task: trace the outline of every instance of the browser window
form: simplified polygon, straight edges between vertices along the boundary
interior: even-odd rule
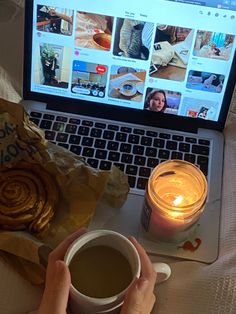
[[[118,106],[165,113],[169,114],[193,117],[217,121],[220,113],[223,98],[235,51],[236,43],[235,37],[236,33],[235,6],[234,1],[181,1],[165,0],[139,2],[132,0],[128,2],[123,0],[113,3],[107,0],[93,1],[51,1],[34,1],[33,35],[31,91],[36,92],[87,101],[88,106],[95,102]],[[230,10],[221,9],[225,6],[229,6]]]

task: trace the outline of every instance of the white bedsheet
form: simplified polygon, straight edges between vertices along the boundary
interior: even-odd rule
[[[153,313],[158,314],[236,314],[236,200],[236,94],[235,94],[230,117],[225,130],[225,151],[223,181],[223,191],[219,257],[215,263],[208,265],[196,262],[182,261],[171,259],[161,259],[170,263],[172,270],[172,277],[166,282],[160,285],[156,288],[157,300]],[[23,23],[22,19],[23,13],[20,8],[23,2],[15,0],[17,4],[14,14],[14,18],[4,19],[0,17],[0,37],[1,41],[0,56],[0,97],[17,102],[21,99],[21,90],[23,34]],[[12,270],[0,256],[0,314],[22,314],[37,309],[43,289],[42,287],[34,287]],[[1,11],[4,10],[4,3],[10,0],[0,1]],[[0,16],[4,16],[1,12]]]

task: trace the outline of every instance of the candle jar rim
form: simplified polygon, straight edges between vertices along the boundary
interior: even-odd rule
[[[150,176],[147,187],[149,197],[152,197],[157,204],[159,205],[158,208],[164,214],[176,213],[180,213],[181,208],[181,213],[186,215],[186,218],[196,214],[202,208],[205,203],[207,195],[207,181],[205,176],[199,168],[193,164],[189,162],[181,160],[175,159],[173,160],[168,160],[160,164],[154,168]],[[189,204],[180,206],[172,205],[164,200],[156,193],[153,187],[154,177],[158,177],[167,175],[171,175],[174,171],[174,170],[170,168],[175,166],[180,168],[185,166],[190,168],[194,172],[195,170],[195,177],[199,182],[199,183],[202,188],[202,192],[199,197],[196,201]],[[159,171],[159,176],[157,174]],[[150,196],[150,191],[152,192]],[[164,210],[161,209],[164,208]]]

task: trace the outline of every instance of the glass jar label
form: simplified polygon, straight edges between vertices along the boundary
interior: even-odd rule
[[[148,232],[150,222],[151,214],[152,214],[152,210],[147,201],[145,197],[142,211],[141,220],[141,222],[146,232],[147,230]]]

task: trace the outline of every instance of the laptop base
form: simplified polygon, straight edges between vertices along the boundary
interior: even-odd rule
[[[219,200],[206,204],[206,208],[197,224],[196,228],[188,239],[182,243],[168,243],[157,241],[153,241],[147,238],[140,223],[140,219],[144,197],[142,196],[130,193],[126,202],[121,209],[117,209],[111,208],[101,203],[97,208],[94,216],[89,226],[88,230],[101,229],[110,229],[126,235],[131,235],[135,236],[149,254],[172,257],[176,257],[181,259],[197,261],[207,263],[212,263],[217,259],[218,255],[220,210],[221,205]]]

